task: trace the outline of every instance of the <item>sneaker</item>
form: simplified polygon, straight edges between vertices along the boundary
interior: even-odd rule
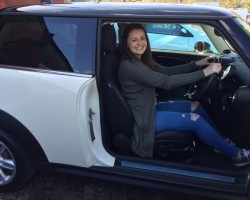
[[[238,167],[243,167],[250,164],[250,150],[241,149],[240,151],[241,159],[239,160],[234,160],[234,165]]]
[[[227,138],[225,138],[225,141],[229,143],[230,144],[234,145],[235,146],[236,145],[231,139]],[[215,153],[220,154],[224,154],[222,152],[216,149],[213,149]]]

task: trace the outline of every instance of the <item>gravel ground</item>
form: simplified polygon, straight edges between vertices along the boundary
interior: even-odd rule
[[[21,190],[17,192],[9,194],[0,194],[0,200],[202,200],[210,200],[205,198],[189,197],[191,196],[162,192],[164,191],[153,190],[122,184],[83,178],[70,175],[61,174],[55,173],[45,174],[37,173],[25,187]]]

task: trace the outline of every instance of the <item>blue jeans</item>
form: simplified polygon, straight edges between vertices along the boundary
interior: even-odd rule
[[[226,142],[225,140],[215,127],[207,114],[203,108],[199,105],[195,110],[191,111],[191,101],[170,101],[168,102],[158,103],[156,106],[156,133],[166,130],[187,131],[192,131],[196,134],[198,138],[206,144],[220,151],[226,155],[233,159],[238,155],[239,149],[233,144]],[[191,113],[194,113],[200,115],[197,120],[191,120]]]

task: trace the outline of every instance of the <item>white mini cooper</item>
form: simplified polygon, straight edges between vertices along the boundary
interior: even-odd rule
[[[177,46],[172,45],[171,49],[161,48],[161,44],[152,47],[153,59],[165,67],[187,63],[208,56],[214,57],[214,62],[221,62],[223,69],[222,73],[191,85],[186,85],[169,91],[157,90],[157,101],[182,99],[199,100],[220,131],[243,148],[250,148],[250,27],[235,15],[225,9],[186,5],[119,3],[74,3],[70,4],[57,4],[24,6],[5,8],[0,11],[0,192],[17,190],[26,183],[35,171],[45,167],[81,175],[152,187],[165,190],[178,191],[181,187],[183,192],[225,199],[240,200],[249,198],[250,167],[236,168],[226,156],[217,153],[196,138],[192,132],[165,131],[156,135],[154,143],[154,158],[142,158],[133,153],[131,146],[132,125],[133,121],[130,110],[120,91],[117,79],[117,69],[119,65],[119,45],[122,27],[128,23],[140,23],[147,27],[172,27],[177,24],[197,30],[203,37],[197,37],[193,50],[179,49],[180,45],[185,45],[181,37],[188,37],[188,32],[181,30],[180,41],[175,39]],[[207,51],[206,43],[213,47],[213,51]],[[164,42],[168,43],[168,33],[163,37]],[[205,37],[206,41],[198,40]]]

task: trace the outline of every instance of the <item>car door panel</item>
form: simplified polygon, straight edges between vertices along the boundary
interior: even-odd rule
[[[107,154],[102,145],[99,117],[99,105],[95,79],[90,76],[70,76],[61,74],[45,73],[7,69],[0,69],[1,73],[0,90],[3,97],[0,99],[1,109],[13,116],[23,124],[34,136],[39,142],[45,153],[49,161],[53,163],[61,163],[65,164],[85,167],[96,166],[112,166],[114,163],[114,158]],[[90,107],[95,113],[93,120],[95,136],[95,140],[91,140],[88,112]]]

